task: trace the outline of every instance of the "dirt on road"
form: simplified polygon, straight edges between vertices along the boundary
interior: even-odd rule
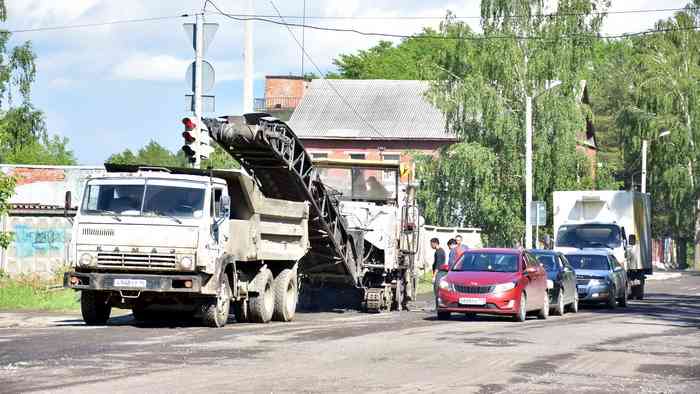
[[[261,392],[477,392],[481,393],[562,392],[674,392],[697,393],[700,386],[700,275],[686,274],[648,282],[648,298],[611,311],[600,307],[583,308],[579,313],[539,320],[533,317],[520,325],[502,317],[456,317],[449,321],[436,321],[430,302],[418,304],[414,311],[382,314],[342,313],[301,313],[294,322],[262,325],[232,323],[222,329],[203,328],[186,321],[168,320],[146,325],[136,323],[128,313],[112,318],[106,327],[85,327],[77,314],[0,312],[0,392]]]

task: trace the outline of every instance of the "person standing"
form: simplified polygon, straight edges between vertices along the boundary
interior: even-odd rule
[[[468,249],[468,248],[465,243],[464,245],[462,236],[458,234],[455,238],[456,243],[455,250],[455,257],[454,261],[457,262],[461,257]]]
[[[436,276],[440,267],[445,264],[446,259],[445,252],[440,246],[438,238],[432,238],[430,242],[431,247],[434,251],[434,261],[432,267],[432,279],[435,283]]]

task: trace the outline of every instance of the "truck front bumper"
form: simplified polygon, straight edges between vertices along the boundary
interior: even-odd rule
[[[202,278],[198,275],[194,274],[176,275],[156,275],[150,274],[124,273],[68,272],[64,274],[64,287],[79,290],[98,290],[121,291],[156,292],[161,292],[198,293],[202,292]]]

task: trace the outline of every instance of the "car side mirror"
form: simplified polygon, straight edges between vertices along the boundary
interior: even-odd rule
[[[630,234],[628,237],[628,243],[630,246],[634,246],[636,243],[636,236],[634,234]]]
[[[438,268],[439,271],[445,271],[443,272],[449,271],[449,265],[447,264],[441,264]]]
[[[228,218],[230,217],[231,207],[230,209],[231,201],[230,196],[227,195],[223,195],[220,202],[221,206],[221,217],[224,218]]]

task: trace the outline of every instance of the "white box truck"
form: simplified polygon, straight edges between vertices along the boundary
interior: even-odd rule
[[[652,274],[651,237],[651,210],[649,194],[629,191],[558,191],[553,193],[553,227],[555,238],[555,249],[565,253],[574,249],[597,248],[610,249],[618,261],[625,266],[631,287],[631,298],[642,299],[644,296],[645,276]]]

